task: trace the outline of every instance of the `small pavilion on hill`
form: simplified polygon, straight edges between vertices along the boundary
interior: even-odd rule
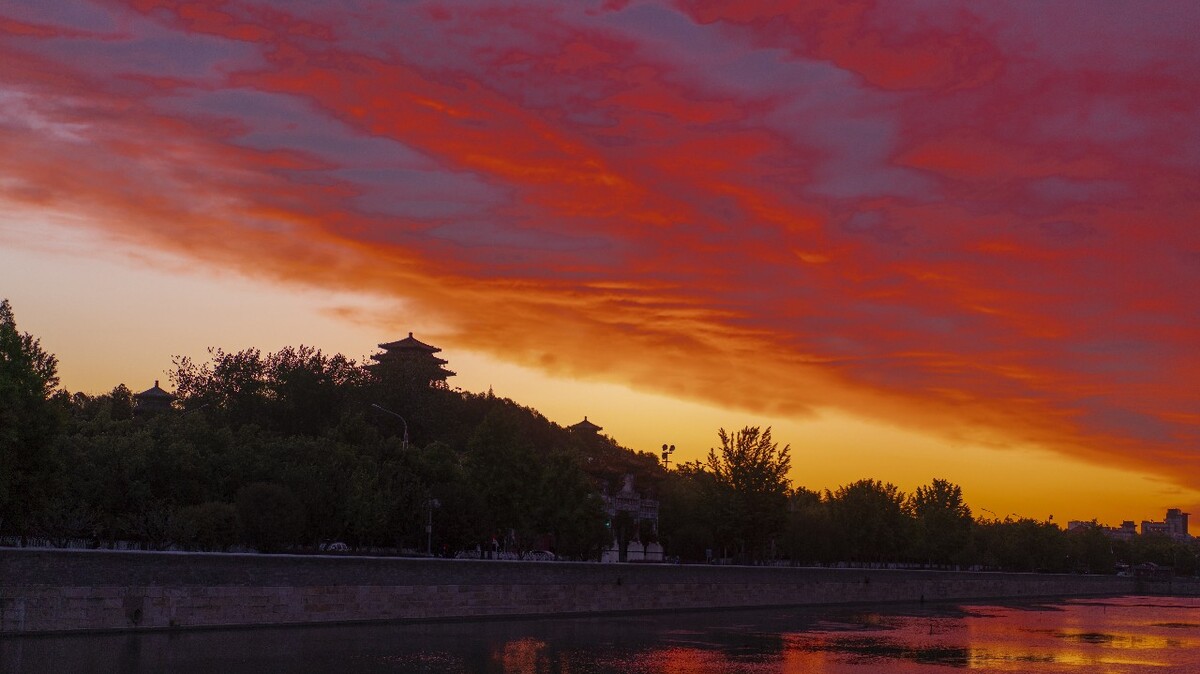
[[[170,409],[175,396],[160,388],[158,380],[155,380],[154,387],[133,395],[134,405],[133,413],[137,416],[155,413]]]
[[[567,428],[574,432],[595,434],[602,430],[602,427],[595,424],[589,421],[586,415],[581,422],[579,422]]]
[[[457,374],[445,368],[447,361],[434,355],[440,352],[440,348],[424,343],[414,338],[413,333],[409,332],[408,336],[404,339],[377,345],[384,352],[370,357],[376,362],[372,367],[385,366],[389,364],[411,364],[421,366],[430,366],[432,375],[430,384],[445,386],[446,379]]]

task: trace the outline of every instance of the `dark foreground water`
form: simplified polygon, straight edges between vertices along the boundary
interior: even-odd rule
[[[1091,674],[1138,672],[1200,672],[1200,599],[1128,597],[1035,604],[971,604],[917,608],[890,606],[715,612],[644,616],[495,622],[286,628],[0,639],[0,672],[304,672],[372,673],[381,672],[478,672],[583,674],[606,672],[685,672],[698,673],[785,672],[835,674],[942,672],[958,669],[1003,672],[1075,672]]]

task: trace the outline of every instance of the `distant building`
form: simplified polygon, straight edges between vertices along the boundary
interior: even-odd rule
[[[1068,522],[1067,531],[1082,531],[1094,528],[1102,532],[1111,538],[1117,540],[1123,540],[1128,541],[1133,540],[1137,533],[1136,525],[1134,521],[1123,521],[1120,527],[1110,527],[1097,524],[1095,521],[1080,521],[1074,520]]]
[[[1161,522],[1142,520],[1140,530],[1141,535],[1167,535],[1167,525],[1163,522]]]
[[[158,413],[170,409],[175,397],[159,387],[159,381],[155,379],[154,386],[147,390],[133,395],[134,401],[134,407],[133,412],[135,416],[141,416]]]
[[[602,427],[595,424],[589,421],[586,415],[582,421],[568,427],[568,430],[579,433],[588,433],[595,434],[602,430]]]
[[[1190,539],[1189,528],[1189,513],[1184,513],[1178,508],[1167,509],[1165,518],[1163,522],[1149,521],[1141,521],[1141,535],[1153,534],[1166,536],[1174,540],[1184,541]]]
[[[1119,540],[1132,541],[1137,533],[1136,525],[1134,521],[1126,520],[1118,527],[1112,527],[1106,528],[1107,533],[1112,537]]]
[[[1178,508],[1167,509],[1165,520],[1168,530],[1168,535],[1177,538],[1189,538],[1189,514],[1181,512]]]
[[[430,379],[430,386],[445,387],[447,378],[457,374],[445,368],[447,361],[433,354],[441,352],[440,348],[424,343],[414,338],[413,333],[409,331],[408,338],[377,345],[384,352],[370,357],[377,363],[367,366],[378,372],[378,368],[385,368],[391,365],[409,366],[427,369]]]

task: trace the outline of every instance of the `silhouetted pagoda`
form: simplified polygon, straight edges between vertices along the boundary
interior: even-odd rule
[[[603,428],[589,421],[586,415],[582,421],[568,427],[568,429],[574,432],[595,434],[602,430]]]
[[[384,351],[371,357],[376,363],[369,366],[378,373],[382,370],[394,366],[412,370],[427,370],[430,377],[429,385],[446,387],[446,379],[457,374],[445,368],[448,361],[435,356],[442,349],[416,340],[410,331],[407,338],[377,346]]]
[[[155,380],[154,387],[134,395],[134,405],[133,414],[139,416],[169,410],[174,399],[173,395],[160,388],[159,381]]]

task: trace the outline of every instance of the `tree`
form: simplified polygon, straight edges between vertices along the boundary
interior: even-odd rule
[[[1065,541],[1069,555],[1068,570],[1075,572],[1110,574],[1116,572],[1116,551],[1113,545],[1114,541],[1095,519],[1091,522],[1066,532]]]
[[[262,420],[266,386],[265,375],[266,366],[258,349],[248,349],[230,354],[218,348],[210,348],[211,363],[199,364],[185,356],[177,356],[172,359],[176,369],[168,375],[175,387],[177,399],[187,409],[209,408],[213,411],[219,411],[234,426]]]
[[[288,347],[267,355],[264,361],[264,376],[270,403],[268,415],[272,427],[288,433],[315,435],[335,425],[351,403],[350,393],[368,380],[367,372],[342,354],[326,356],[318,349],[301,345],[297,348]]]
[[[722,428],[717,432],[721,443],[720,449],[710,449],[705,467],[715,478],[719,493],[715,495],[722,507],[720,531],[725,539],[738,544],[741,554],[760,559],[769,555],[768,546],[781,532],[785,517],[787,496],[789,492],[790,446],[779,447],[772,439],[770,426],[763,432],[757,427],[746,427],[731,435]]]
[[[864,479],[838,488],[835,492],[826,494],[835,528],[839,533],[843,559],[862,562],[882,562],[899,561],[907,536],[910,520],[905,510],[905,495],[894,484]]]
[[[719,491],[714,478],[699,461],[681,463],[676,469],[669,472],[660,492],[660,514],[659,529],[664,548],[667,553],[690,561],[706,561],[715,544],[716,505],[710,497]]]
[[[18,332],[11,304],[5,298],[0,304],[0,531],[10,530],[24,533],[39,503],[49,496],[45,483],[52,475],[49,446],[59,426],[59,416],[49,399],[58,383],[56,357],[41,348],[40,341],[29,334]]]
[[[498,408],[490,413],[477,428],[468,446],[467,477],[477,501],[477,524],[479,537],[486,540],[493,536],[503,540],[510,531],[521,539],[533,535],[533,515],[536,502],[541,496],[538,492],[541,465],[540,460],[524,430],[518,413],[514,409]]]
[[[265,483],[252,483],[240,489],[235,502],[244,540],[262,552],[276,552],[297,541],[304,529],[304,511],[300,500],[287,488],[277,484]]]
[[[236,542],[238,527],[237,508],[231,504],[216,502],[206,502],[197,505],[185,507],[178,512],[174,523],[176,540],[187,548],[205,551],[224,551]]]
[[[982,558],[985,564],[1013,571],[1063,572],[1069,570],[1070,561],[1065,539],[1066,533],[1050,521],[1041,522],[1027,518],[1015,519],[980,521],[975,527],[980,543]]]
[[[936,564],[948,564],[963,560],[970,542],[973,523],[971,510],[964,502],[961,487],[943,479],[935,479],[928,485],[919,487],[909,498],[907,505],[915,518],[915,530],[912,538],[914,555],[917,559]]]
[[[579,457],[560,449],[552,449],[543,457],[539,479],[540,483],[535,521],[548,544],[539,544],[539,548],[548,549],[563,557],[578,559],[595,559],[610,540],[604,524],[606,516],[602,501],[593,484],[581,467]],[[649,541],[649,536],[641,536],[642,543]]]
[[[838,535],[833,525],[828,502],[823,500],[820,493],[799,486],[789,495],[787,521],[782,539],[782,551],[794,564],[809,562],[828,562],[835,561],[836,554],[835,545]]]

